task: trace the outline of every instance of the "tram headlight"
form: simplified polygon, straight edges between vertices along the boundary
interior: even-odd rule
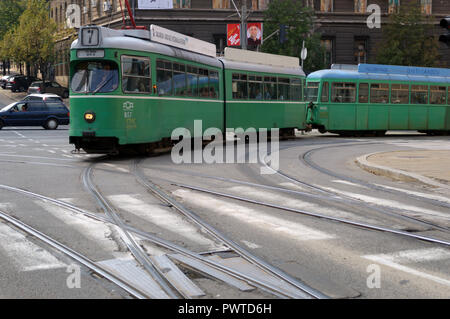
[[[84,114],[84,118],[86,122],[90,123],[94,122],[96,117],[94,112],[89,111]]]

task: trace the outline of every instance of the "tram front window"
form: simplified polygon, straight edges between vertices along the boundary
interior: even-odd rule
[[[74,74],[71,81],[71,88],[73,92],[82,93],[102,93],[111,92],[117,89],[118,85],[118,68],[116,63],[104,61],[98,62],[88,61],[90,62],[81,62],[76,65]]]
[[[319,82],[309,82],[307,83],[306,94],[306,101],[311,102],[317,102],[318,96],[319,86]]]

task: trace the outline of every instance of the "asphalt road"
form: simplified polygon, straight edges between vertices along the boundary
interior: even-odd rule
[[[121,219],[128,225],[159,237],[196,253],[222,251],[224,247],[222,243],[151,194],[136,179],[132,173],[135,162],[145,176],[196,214],[200,218],[255,255],[309,286],[332,298],[450,298],[450,247],[390,233],[365,229],[337,222],[197,191],[179,185],[184,184],[291,208],[432,237],[450,241],[450,233],[444,229],[450,227],[449,194],[423,185],[394,181],[367,173],[355,165],[354,159],[361,155],[379,151],[421,149],[437,144],[450,147],[449,137],[429,137],[418,134],[396,134],[381,138],[342,138],[330,135],[308,134],[280,143],[279,174],[261,174],[262,162],[229,164],[175,164],[170,153],[145,158],[129,157],[105,157],[98,155],[72,154],[73,146],[68,144],[68,126],[61,126],[52,132],[39,127],[4,128],[0,131],[0,209],[98,263],[114,260],[132,260],[131,255],[116,228],[109,224],[80,215],[50,203],[1,187],[7,186],[62,200],[99,216],[105,216],[99,204],[86,189],[83,179],[86,168],[93,165],[92,180],[101,193],[117,210]],[[130,298],[129,294],[48,245],[5,222],[0,222],[0,298]],[[215,279],[178,265],[183,272],[206,293],[201,298],[276,298],[260,288],[246,293]],[[139,238],[139,243],[149,256],[160,256],[168,253],[166,249]],[[74,287],[71,275],[80,268],[79,287]],[[0,94],[0,106],[10,102]],[[383,188],[373,189],[368,186],[378,185]],[[225,260],[231,256],[214,256]],[[433,226],[445,228],[437,231]]]

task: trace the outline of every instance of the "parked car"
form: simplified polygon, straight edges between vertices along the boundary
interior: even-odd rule
[[[33,100],[43,101],[41,100],[48,101],[52,100],[55,101],[59,101],[63,102],[63,101],[62,97],[52,93],[48,93],[44,94],[30,94],[25,97],[22,101],[35,101]]]
[[[6,89],[6,85],[9,79],[10,78],[14,76],[12,75],[4,75],[6,76],[2,76],[0,79],[0,86],[4,89]]]
[[[45,82],[41,81],[36,81],[30,84],[27,92],[28,94],[37,93],[53,93],[58,95],[65,99],[69,97],[69,89],[65,87],[62,86],[56,82],[52,82],[48,81]]]
[[[15,102],[6,106],[0,110],[0,129],[6,126],[42,126],[46,129],[56,129],[60,125],[65,125],[69,124],[69,109],[65,106],[63,102],[51,100],[49,101],[39,100],[25,101]]]
[[[8,79],[8,81],[6,85],[6,89],[10,88],[12,92],[18,92],[16,91],[22,92],[27,91],[27,90],[31,83],[37,80],[36,78],[32,76],[17,75]]]

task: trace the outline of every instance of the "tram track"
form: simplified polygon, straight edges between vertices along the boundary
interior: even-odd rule
[[[330,197],[330,201],[337,200],[348,203],[350,205],[363,206],[382,214],[400,218],[413,223],[424,226],[431,227],[437,230],[445,232],[450,232],[448,227],[438,225],[422,219],[401,213],[388,206],[379,204],[371,204],[367,203],[362,200],[328,190],[320,186],[314,185],[308,182],[303,181],[280,170],[275,170],[269,166],[265,160],[260,163],[275,174],[297,185],[302,186],[311,190]],[[391,191],[372,184],[374,191],[377,187],[378,189],[398,195],[410,197],[416,200],[422,200],[441,207],[447,207],[446,203],[440,202],[430,199],[396,191]],[[324,149],[332,147],[351,146],[357,145],[380,144],[371,142],[372,143],[342,144],[322,147],[307,151],[303,155],[299,155],[299,159],[305,155],[319,149]],[[359,183],[355,180],[351,179],[350,180],[338,174],[334,174],[328,170],[325,170],[331,173],[327,176],[332,176],[356,184],[369,187],[370,183]],[[317,170],[314,164],[312,163],[310,167]],[[283,149],[284,150],[295,147],[294,145]],[[324,171],[318,170],[324,174],[325,168]]]
[[[244,273],[234,268],[231,268],[216,261],[205,257],[203,253],[197,253],[154,235],[141,230],[126,224],[124,224],[124,229],[129,232],[134,234],[138,238],[142,240],[146,240],[162,248],[164,248],[172,252],[192,259],[235,278],[246,282],[254,287],[268,292],[280,298],[299,298],[298,294],[293,295],[291,291],[283,291],[278,287],[258,279],[249,274]],[[70,203],[18,188],[0,184],[0,188],[12,192],[18,193],[25,196],[43,201],[48,202],[65,209],[111,226],[115,225],[114,221],[108,216],[103,216],[97,213],[89,212]],[[326,298],[323,295],[317,294],[320,298]],[[314,297],[305,294],[305,298]]]
[[[139,160],[135,160],[130,170],[135,176],[138,182],[140,183],[152,193],[166,203],[203,229],[214,238],[222,242],[240,256],[252,264],[288,283],[301,291],[303,291],[305,295],[315,298],[328,298],[320,292],[300,282],[286,273],[262,260],[248,251],[206,222],[193,212],[185,207],[180,203],[166,193],[143,174],[139,167]]]
[[[325,146],[327,147],[322,147],[311,150],[308,151],[299,156],[299,160],[304,162],[308,166],[326,175],[343,180],[365,187],[375,190],[402,196],[406,196],[412,199],[423,201],[427,202],[433,205],[448,208],[450,208],[450,204],[438,200],[432,199],[425,197],[384,188],[383,186],[376,185],[362,181],[361,180],[337,174],[319,165],[313,161],[311,157],[313,153],[326,149],[334,147],[332,146]],[[343,145],[344,147],[349,145]]]

